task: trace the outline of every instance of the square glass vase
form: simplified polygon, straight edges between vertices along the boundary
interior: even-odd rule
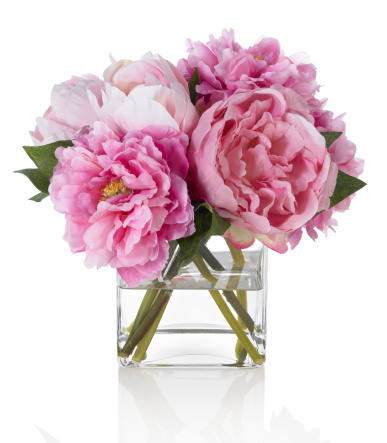
[[[172,252],[164,274],[165,278],[162,282],[155,280],[142,283],[135,288],[129,287],[117,273],[117,342],[118,362],[125,367],[258,367],[265,362],[266,334],[267,264],[267,248],[257,241],[249,248],[242,250],[235,249],[228,241],[221,237],[211,237],[209,241],[201,243],[198,254],[191,260],[181,263],[171,272],[178,260],[179,246]]]

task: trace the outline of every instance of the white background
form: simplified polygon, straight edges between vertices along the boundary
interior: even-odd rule
[[[0,204],[1,209],[0,388],[1,421],[0,440],[4,442],[86,443],[91,442],[155,442],[340,443],[387,442],[386,415],[387,386],[386,381],[386,204],[386,26],[381,1],[242,1],[216,0],[176,1],[48,1],[11,1],[1,7],[1,111]],[[137,371],[133,376],[118,371],[115,354],[115,274],[112,269],[86,270],[82,255],[72,255],[62,238],[64,219],[47,200],[39,204],[27,200],[35,191],[26,178],[11,171],[32,166],[20,146],[30,144],[28,131],[34,128],[34,119],[48,108],[52,85],[76,75],[91,72],[100,76],[109,63],[108,54],[134,60],[150,50],[174,62],[185,55],[184,38],[206,41],[209,33],[219,36],[223,27],[235,29],[237,39],[245,47],[264,35],[278,38],[287,55],[301,50],[307,53],[318,69],[318,83],[324,85],[320,97],[329,97],[328,107],[338,115],[346,111],[347,135],[358,145],[358,155],[366,160],[363,178],[369,185],[357,194],[348,213],[338,215],[338,231],[314,242],[305,237],[297,248],[285,255],[269,254],[268,358],[265,370],[226,372]],[[232,383],[236,391],[226,394]]]

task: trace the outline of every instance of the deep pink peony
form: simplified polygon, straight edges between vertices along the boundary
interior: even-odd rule
[[[220,39],[215,39],[211,34],[209,43],[205,44],[187,39],[188,57],[179,61],[178,67],[188,82],[194,72],[194,68],[198,68],[201,83],[196,89],[201,95],[197,105],[199,109],[207,108],[217,101],[222,100],[237,92],[259,88],[264,88],[276,84],[292,89],[307,100],[311,100],[319,87],[316,82],[316,69],[308,60],[306,54],[298,53],[290,57],[285,57],[280,48],[279,42],[275,39],[264,37],[254,45],[245,49],[235,42],[233,30],[224,30]]]
[[[36,119],[37,123],[35,130],[30,132],[34,145],[43,145],[57,141],[73,139],[76,132],[86,125],[90,125],[97,119],[89,99],[90,92],[99,100],[101,100],[102,91],[104,91],[104,82],[96,76],[90,74],[82,77],[73,77],[69,80],[56,85],[53,87],[51,95],[51,104],[43,116]]]
[[[72,252],[86,252],[85,266],[110,266],[116,268],[129,286],[136,286],[139,282],[160,277],[168,257],[169,241],[190,235],[194,232],[193,212],[185,180],[188,169],[186,154],[188,139],[186,135],[167,126],[151,125],[141,130],[130,130],[123,136],[112,131],[105,123],[96,122],[87,134],[75,136],[74,147],[56,149],[56,155],[59,162],[54,171],[49,191],[56,210],[66,215],[66,228],[64,238],[70,245]]]
[[[189,155],[190,165],[196,197],[212,205],[232,226],[226,234],[237,248],[247,247],[257,238],[272,249],[282,253],[287,250],[287,234],[301,227],[319,211],[327,209],[336,183],[337,167],[331,161],[325,146],[325,140],[313,125],[302,114],[308,110],[302,107],[303,99],[297,100],[294,92],[288,94],[286,89],[280,87],[235,94],[227,100],[215,104],[203,114],[193,135]]]

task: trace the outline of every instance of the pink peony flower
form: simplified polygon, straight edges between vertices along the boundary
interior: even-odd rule
[[[316,68],[310,64],[306,55],[302,53],[298,53],[290,57],[285,57],[281,51],[279,43],[276,39],[264,37],[254,45],[245,49],[235,42],[233,30],[224,30],[221,38],[215,40],[212,35],[207,45],[187,39],[188,53],[188,58],[179,60],[178,67],[188,82],[197,67],[202,82],[196,89],[202,95],[197,104],[198,109],[207,108],[217,101],[225,99],[235,93],[244,90],[253,90],[257,88],[265,88],[275,84],[279,84],[287,88],[291,88],[306,100],[312,100],[319,87],[316,82]]]
[[[139,61],[122,60],[114,63],[104,71],[104,80],[111,83],[129,97],[139,99],[150,96],[164,106],[176,121],[181,131],[186,133],[190,137],[198,121],[198,114],[190,99],[189,91],[187,82],[174,65],[157,54],[155,55],[149,53],[144,55]]]
[[[314,117],[314,124],[319,132],[330,131],[342,132],[342,134],[330,147],[328,151],[331,157],[332,162],[336,164],[338,169],[352,176],[357,177],[363,172],[364,160],[355,157],[356,147],[352,142],[348,140],[345,133],[346,129],[345,123],[342,119],[344,115],[334,118],[332,111],[323,110],[326,100],[320,101],[316,100],[316,105],[312,113]],[[333,216],[337,212],[343,212],[349,209],[351,201],[355,195],[354,193],[333,207],[315,216],[303,226],[289,235],[289,242],[293,250],[298,245],[302,237],[303,228],[311,238],[315,241],[318,236],[316,229],[327,235],[329,229],[335,232],[334,226],[337,226],[337,222]]]
[[[244,93],[238,93],[226,100],[215,104],[203,114],[193,135],[189,152],[190,167],[193,179],[195,197],[212,205],[232,226],[226,234],[237,248],[250,246],[256,238],[277,252],[285,252],[287,248],[287,234],[301,227],[318,212],[329,207],[329,198],[333,192],[336,181],[337,167],[331,161],[325,146],[325,140],[308,120],[294,109],[303,102],[295,99],[294,92],[287,94],[285,89],[266,88]]]
[[[34,144],[38,146],[50,143],[57,141],[73,139],[76,132],[86,125],[90,125],[97,119],[89,99],[90,92],[100,101],[104,87],[104,82],[97,77],[89,74],[82,77],[72,77],[72,79],[56,85],[53,88],[51,96],[51,105],[47,110],[42,117],[37,118],[37,125],[35,131],[30,132]]]
[[[179,83],[188,92],[188,84],[177,68],[170,62],[157,54],[148,53],[136,61],[124,59],[117,62],[112,59],[113,63],[104,71],[104,80],[113,84],[128,95],[136,86],[143,85],[147,85],[151,86],[158,85],[162,85],[171,88],[174,84]]]
[[[42,117],[38,117],[35,131],[30,131],[34,145],[42,145],[56,141],[73,139],[78,131],[87,125],[91,125],[96,121],[117,121],[113,113],[125,112],[127,104],[120,108],[128,99],[133,106],[136,101],[136,106],[143,115],[147,113],[153,114],[157,103],[168,111],[171,117],[169,125],[186,134],[190,137],[198,121],[198,114],[190,99],[187,83],[176,67],[158,55],[152,56],[148,54],[137,62],[122,61],[113,63],[104,73],[105,82],[92,75],[77,77],[54,86],[51,96],[51,105]],[[152,110],[143,106],[151,104],[149,99],[153,101]],[[165,120],[164,110],[159,110],[163,120]],[[152,123],[157,124],[157,120]]]
[[[104,123],[96,121],[87,133],[75,135],[74,147],[56,149],[58,164],[55,168],[49,191],[56,210],[66,215],[66,228],[64,238],[69,244],[72,252],[86,252],[85,264],[89,267],[109,266],[116,268],[128,285],[133,287],[145,280],[159,278],[168,258],[169,241],[190,235],[194,232],[193,212],[185,180],[188,169],[186,154],[188,139],[186,135],[167,126],[150,125],[140,130],[129,130],[123,135],[113,131]]]
[[[105,86],[106,89],[101,101],[95,96],[89,93],[89,98],[98,121],[105,121],[111,129],[115,131],[123,134],[130,129],[140,129],[145,126],[151,124],[158,124],[167,125],[181,132],[185,133],[190,137],[197,124],[199,117],[195,108],[192,104],[188,96],[175,92],[167,87],[161,85],[151,86],[141,85],[136,87],[127,95],[112,84],[106,83]]]
[[[342,135],[330,146],[329,151],[333,162],[337,164],[340,170],[352,176],[357,177],[363,173],[364,161],[358,158],[355,158],[356,150],[355,144],[348,140],[346,136],[346,126],[343,120],[344,115],[334,118],[331,111],[324,110],[315,110],[313,113],[315,121],[315,126],[320,132],[327,131],[331,131],[342,132]],[[322,102],[322,106],[326,103]]]

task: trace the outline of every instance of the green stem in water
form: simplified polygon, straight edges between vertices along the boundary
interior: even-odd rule
[[[207,280],[215,286],[218,280],[215,276],[212,275],[205,263],[203,259],[200,255],[196,255],[193,259],[193,261],[203,277]]]
[[[232,244],[228,238],[225,238],[225,240],[231,253],[233,258],[234,264],[233,268],[243,268],[245,263],[245,259],[243,254],[241,250],[236,249]],[[236,356],[239,362],[243,362],[246,357],[246,351],[243,347],[240,341],[238,339],[235,350]],[[247,292],[244,290],[237,290],[237,298],[240,303],[243,307],[247,313]],[[238,316],[238,321],[243,328],[244,319],[240,316]]]
[[[223,271],[225,270],[223,266],[222,265],[211,252],[208,248],[206,244],[203,242],[201,242],[199,248],[199,253],[213,270],[218,271]]]
[[[223,291],[223,293],[230,304],[238,315],[238,322],[243,329],[248,329],[252,334],[255,329],[254,321],[248,313],[247,310],[247,292],[244,290],[236,290],[237,294],[236,298],[233,291]],[[218,271],[223,271],[224,269],[220,262],[215,258],[205,244],[202,242],[199,248],[199,252],[211,268]],[[225,238],[227,244],[232,255],[234,263],[232,273],[237,272],[238,268],[243,268],[245,261],[242,251],[235,248],[227,238]],[[244,362],[246,358],[247,353],[239,339],[238,338],[236,345],[235,352],[238,362]],[[237,286],[240,277],[238,278]],[[233,283],[235,286],[235,279]]]
[[[218,290],[208,290],[228,323],[233,330],[252,359],[257,364],[261,364],[264,362],[264,358],[259,354],[234,316]],[[217,279],[211,273],[207,267],[201,256],[197,255],[193,258],[193,261],[202,275],[202,276],[215,285],[217,283]],[[226,292],[232,292],[231,290]]]
[[[239,339],[238,339],[236,344],[235,353],[236,356],[239,363],[243,363],[246,359],[247,353]],[[238,300],[246,311],[247,311],[247,291],[243,290],[237,290],[237,298]],[[242,328],[244,327],[244,323],[243,319],[239,316],[238,317],[238,323],[240,324]]]
[[[149,346],[158,327],[165,310],[170,297],[169,297],[167,301],[163,306],[159,312],[157,316],[143,338],[139,343],[133,356],[132,359],[135,363],[140,363],[145,358],[147,350]]]
[[[252,334],[255,330],[254,321],[245,309],[245,308],[233,291],[223,290],[223,294],[238,315],[238,321],[244,330],[246,327]]]
[[[131,338],[127,340],[123,348],[119,353],[119,356],[123,358],[128,358],[131,353],[147,332],[151,327],[156,318],[163,308],[168,302],[173,291],[160,291],[156,299],[150,309],[144,317],[139,325],[136,329],[132,329],[133,334],[132,334]]]
[[[244,309],[247,309],[247,291],[245,290],[237,290],[237,299],[241,305]],[[242,327],[244,323],[242,318],[239,316],[238,315],[238,320],[241,325]]]
[[[213,290],[209,290],[209,291],[218,307],[222,313],[226,320],[237,336],[242,344],[244,348],[250,356],[255,364],[261,364],[264,362],[264,358],[259,354],[241,327],[224,300],[221,295],[219,291]]]
[[[152,327],[152,323],[146,325],[143,322],[146,316],[157,300],[162,289],[166,286],[164,282],[159,282],[157,279],[152,282],[154,287],[156,288],[147,290],[141,304],[134,321],[128,330],[129,334],[128,338],[122,350],[118,349],[119,356],[126,358],[129,356],[138,342],[133,346],[134,338],[135,336],[137,341],[139,334],[141,339],[147,333],[148,329]],[[169,257],[164,274],[164,280],[170,280],[179,272],[179,264],[178,255],[176,252],[178,245],[176,241],[170,243]],[[146,348],[142,356],[144,357],[146,352]],[[149,322],[149,316],[146,320]],[[166,310],[161,308],[163,312]],[[140,335],[138,331],[142,332]],[[131,351],[128,353],[128,349]]]
[[[138,327],[149,310],[153,302],[157,296],[159,291],[158,289],[150,289],[148,290],[147,290],[141,303],[140,307],[138,311],[132,327],[127,341],[131,339],[133,336]]]
[[[127,334],[131,334],[130,333],[133,327],[134,321],[126,328],[123,328],[123,332]]]
[[[225,240],[228,246],[233,258],[234,263],[239,267],[243,267],[243,266],[245,262],[244,256],[241,250],[235,248],[227,237]]]
[[[238,315],[241,324],[245,326],[252,334],[255,329],[254,322],[250,315],[249,315],[240,299],[236,296],[232,290],[222,290],[223,294]],[[223,266],[220,263],[213,255],[204,243],[202,243],[199,248],[199,252],[201,256],[214,270],[223,271],[225,270]],[[209,270],[203,262],[201,273],[206,279],[215,285],[217,282],[217,278],[211,274]],[[246,295],[246,291],[238,291],[236,292],[244,292]],[[244,259],[242,253],[242,257],[244,261]],[[204,271],[206,275],[203,274]]]
[[[237,343],[235,349],[235,353],[237,358],[237,362],[239,363],[243,363],[245,360],[247,356],[247,354],[246,350],[243,346],[241,341],[238,339],[237,338]]]

